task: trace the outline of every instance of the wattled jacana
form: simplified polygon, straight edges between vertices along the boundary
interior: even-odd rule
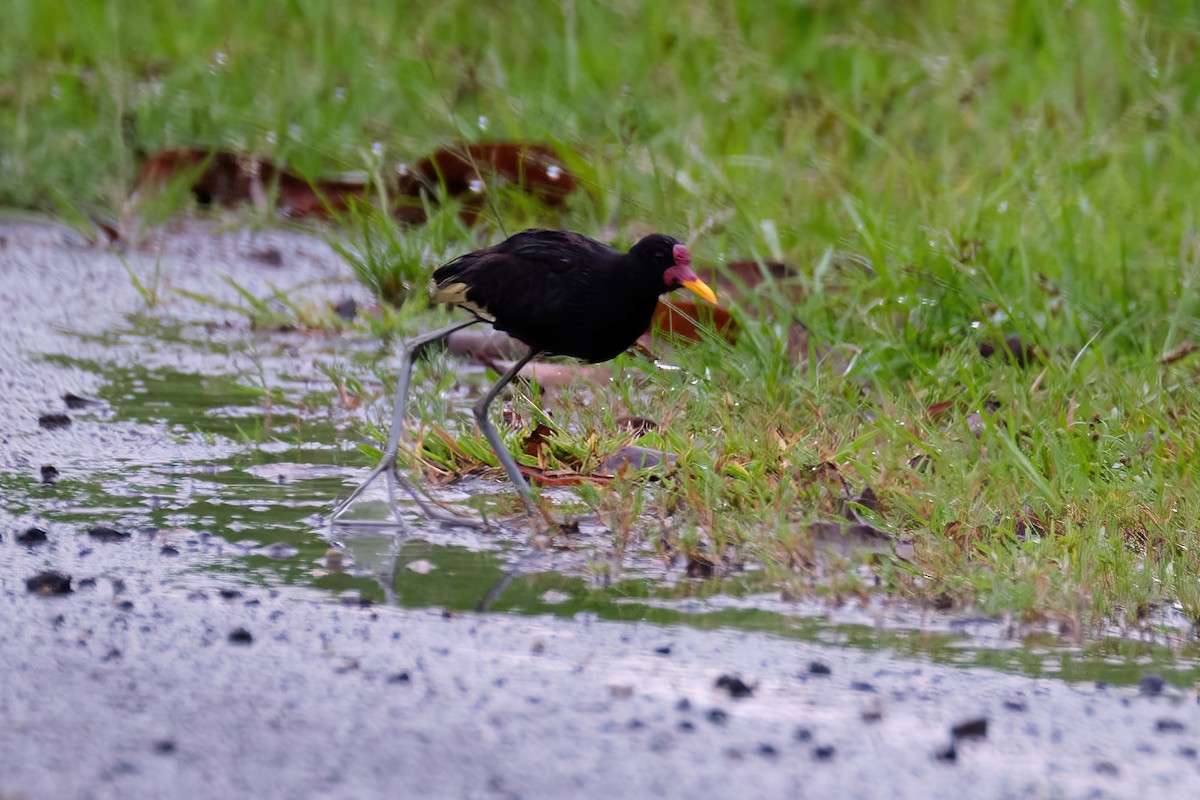
[[[649,327],[659,296],[682,286],[715,304],[715,294],[693,271],[688,247],[671,237],[657,233],[643,238],[626,253],[575,232],[532,229],[517,234],[500,243],[456,258],[435,271],[430,285],[432,301],[452,304],[470,312],[474,318],[410,339],[403,346],[389,441],[379,465],[351,495],[333,511],[332,520],[337,519],[382,471],[398,480],[429,516],[461,524],[466,520],[442,514],[427,505],[394,470],[414,357],[426,346],[470,325],[486,321],[529,346],[529,352],[515,363],[474,406],[475,419],[531,514],[535,508],[529,487],[487,416],[490,403],[532,358],[541,354],[568,356],[592,363],[608,360],[623,352]],[[393,501],[393,512],[399,521],[398,509]]]

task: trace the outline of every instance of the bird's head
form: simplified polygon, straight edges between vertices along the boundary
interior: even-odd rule
[[[712,289],[700,279],[691,266],[691,255],[686,245],[671,237],[659,233],[642,238],[629,252],[643,262],[648,262],[662,269],[663,292],[683,287],[714,304],[718,301]]]

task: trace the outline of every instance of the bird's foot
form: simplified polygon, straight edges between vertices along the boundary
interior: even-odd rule
[[[460,514],[449,507],[431,498],[423,497],[416,487],[401,475],[397,469],[390,471],[389,490],[389,501],[393,515],[397,521],[403,524],[401,511],[394,492],[393,483],[398,484],[412,499],[418,506],[425,517],[446,525],[471,528],[479,530],[489,530],[492,526],[487,518],[477,518]]]

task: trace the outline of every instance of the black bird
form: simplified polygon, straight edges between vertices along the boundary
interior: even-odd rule
[[[435,270],[430,286],[432,301],[455,305],[472,313],[472,319],[408,340],[403,349],[389,442],[379,465],[350,496],[332,512],[334,521],[383,470],[396,477],[428,515],[462,524],[463,518],[445,516],[425,503],[394,471],[413,360],[420,350],[458,330],[480,322],[488,322],[529,346],[529,352],[514,364],[474,406],[476,421],[532,514],[535,509],[531,492],[511,455],[507,452],[487,414],[491,402],[531,359],[541,354],[568,356],[594,363],[611,359],[629,347],[649,327],[659,296],[682,287],[715,304],[715,294],[692,270],[689,248],[670,236],[655,234],[644,237],[626,253],[575,232],[529,229],[498,244],[462,256]],[[393,501],[393,513],[400,517]]]

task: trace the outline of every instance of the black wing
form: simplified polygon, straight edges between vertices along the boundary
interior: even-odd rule
[[[623,254],[614,248],[574,232],[536,229],[530,229],[517,234],[498,244],[463,256],[439,268],[433,275],[433,300],[462,306],[534,346],[545,337],[542,331],[569,326],[589,296],[589,279],[602,279],[604,271],[615,266]]]

